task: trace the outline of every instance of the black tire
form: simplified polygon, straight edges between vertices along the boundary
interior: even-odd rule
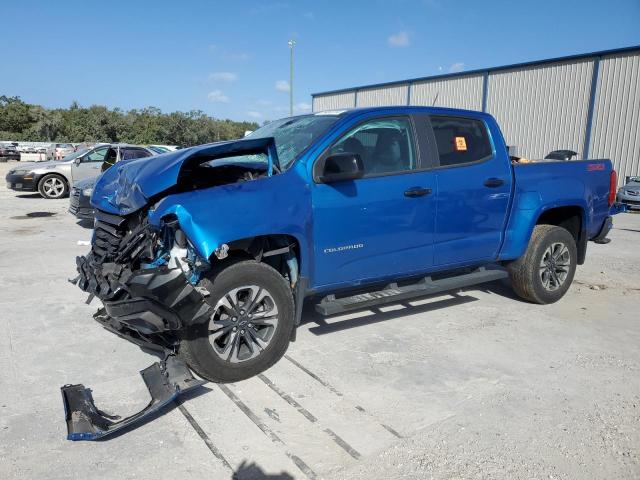
[[[557,301],[564,296],[571,284],[575,273],[577,262],[577,250],[574,237],[564,228],[551,225],[537,225],[534,229],[526,251],[524,255],[507,266],[509,272],[512,287],[516,294],[523,299],[538,304],[549,304]],[[556,251],[561,261],[550,262],[550,257],[555,257]],[[562,249],[558,245],[566,247],[568,258]],[[555,275],[550,272],[554,271]]]
[[[69,192],[69,186],[66,180],[63,176],[55,174],[46,174],[38,183],[38,190],[42,197],[48,199],[56,199],[63,198],[67,196]],[[53,190],[48,188],[51,182],[55,182],[56,185],[61,185],[59,189]]]
[[[285,278],[271,266],[252,260],[243,260],[226,267],[212,278],[203,278],[198,285],[208,290],[209,296],[205,298],[209,304],[215,307],[221,299],[234,290],[249,285],[265,289],[272,299],[277,309],[277,322],[266,346],[254,357],[234,363],[230,359],[225,360],[217,353],[210,341],[210,321],[189,327],[184,333],[180,344],[179,353],[192,370],[205,379],[219,384],[244,380],[265,371],[277,362],[287,350],[294,326],[295,308],[291,289]],[[238,317],[238,321],[242,320],[247,321],[246,317]],[[246,352],[247,344],[242,344]]]

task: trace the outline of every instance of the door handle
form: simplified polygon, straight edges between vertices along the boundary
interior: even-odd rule
[[[485,186],[491,188],[495,188],[503,185],[506,182],[502,179],[493,177],[485,180],[484,183]]]
[[[429,194],[433,192],[431,188],[413,187],[412,187],[404,192],[404,196],[412,198],[424,196]]]

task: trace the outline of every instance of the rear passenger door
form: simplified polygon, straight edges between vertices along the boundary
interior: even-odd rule
[[[434,244],[434,266],[470,264],[495,259],[502,242],[509,202],[512,179],[510,165],[506,152],[495,150],[486,122],[480,118],[439,115],[430,115],[428,124],[422,126],[431,130],[438,152],[438,164],[434,170],[438,189]]]

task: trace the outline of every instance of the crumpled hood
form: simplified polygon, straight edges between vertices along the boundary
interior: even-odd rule
[[[273,137],[264,138],[235,140],[202,145],[150,157],[120,162],[110,168],[100,176],[95,186],[91,199],[92,206],[104,212],[119,215],[126,215],[134,212],[145,206],[151,198],[163,192],[176,185],[180,171],[185,162],[192,158],[204,156],[208,157],[229,154],[254,153],[260,151],[267,151],[272,162],[277,165],[277,156]]]

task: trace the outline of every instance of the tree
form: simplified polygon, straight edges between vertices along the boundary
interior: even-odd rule
[[[182,147],[242,137],[246,130],[255,130],[258,124],[251,122],[239,122],[215,119],[198,110],[165,114],[155,107],[148,107],[138,110],[123,111],[117,108],[113,109],[98,105],[83,107],[74,101],[68,109],[47,109],[41,106],[27,104],[18,97],[0,96],[0,138],[7,140],[60,141],[77,143],[86,142],[123,142],[141,144],[174,144]]]

